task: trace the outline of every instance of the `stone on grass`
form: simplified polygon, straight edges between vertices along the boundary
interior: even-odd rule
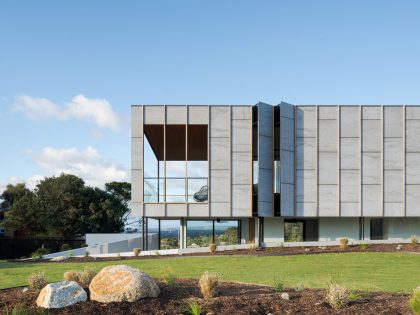
[[[56,262],[63,261],[67,259],[69,257],[63,256],[59,256],[52,258],[51,261]]]
[[[49,284],[42,289],[37,299],[36,303],[39,307],[48,308],[61,308],[75,304],[79,302],[83,302],[87,300],[87,294],[83,288],[80,285],[73,281],[63,281]]]
[[[125,265],[116,265],[103,268],[93,279],[89,286],[90,295],[90,299],[96,301],[103,303],[118,302],[126,301],[131,302],[148,297],[157,297],[160,293],[160,289],[154,280],[147,274],[142,272],[138,269]]]
[[[290,300],[290,297],[288,293],[282,293],[281,296],[282,299],[285,300]]]

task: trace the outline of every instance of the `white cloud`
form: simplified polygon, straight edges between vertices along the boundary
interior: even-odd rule
[[[71,101],[64,105],[60,106],[53,102],[47,99],[25,95],[18,95],[12,109],[23,114],[29,118],[35,120],[55,119],[66,120],[72,119],[90,122],[101,128],[108,128],[116,131],[120,126],[121,120],[117,113],[113,109],[111,104],[105,99],[92,99],[82,95],[75,96]]]
[[[45,172],[46,176],[57,175],[63,173],[76,175],[84,179],[87,185],[102,187],[105,183],[113,181],[127,181],[129,177],[128,169],[114,162],[103,159],[95,149],[89,146],[84,150],[79,150],[76,148],[69,148],[59,149],[50,147],[46,147],[40,151],[28,151],[29,155],[38,166]],[[31,178],[34,183],[40,176]]]

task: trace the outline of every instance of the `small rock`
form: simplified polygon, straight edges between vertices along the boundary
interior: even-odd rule
[[[75,304],[79,302],[83,302],[87,300],[87,294],[83,288],[80,285],[73,281],[63,281],[49,284],[42,289],[37,299],[36,303],[39,307],[48,308],[61,308]]]
[[[305,252],[309,252],[310,250],[310,248],[305,248]]]
[[[103,303],[118,302],[126,301],[131,302],[148,297],[156,297],[160,294],[160,290],[156,283],[148,274],[144,273],[139,270],[126,265],[116,265],[103,268],[96,276],[95,276],[89,286],[90,295],[90,299],[96,301]]]
[[[29,291],[28,287],[26,287],[21,291],[24,293],[28,292]]]
[[[51,261],[56,262],[63,261],[67,259],[69,257],[63,256],[59,256],[52,258]]]
[[[290,300],[290,297],[288,293],[282,293],[281,296],[282,299],[285,300]]]
[[[401,250],[403,247],[404,246],[400,244],[398,245],[397,245],[396,249],[399,250]]]

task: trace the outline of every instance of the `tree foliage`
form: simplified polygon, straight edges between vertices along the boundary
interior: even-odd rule
[[[26,231],[29,235],[38,236],[71,237],[91,233],[104,233],[121,232],[124,228],[125,221],[129,212],[128,203],[122,197],[132,194],[126,183],[114,183],[105,190],[87,186],[81,178],[73,175],[62,174],[56,177],[47,177],[40,181],[33,191],[26,189],[22,195],[22,188],[10,187],[10,192],[19,191],[13,195],[18,197],[5,199],[4,195],[8,189],[2,195],[3,200],[2,204],[6,202],[7,210],[3,224],[7,230],[18,231]]]

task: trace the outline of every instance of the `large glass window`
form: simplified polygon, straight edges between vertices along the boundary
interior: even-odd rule
[[[160,220],[160,249],[174,249],[179,248],[179,241],[180,221],[178,220]]]
[[[144,128],[145,139],[144,144],[144,202],[207,202],[208,198],[208,125],[145,125]]]
[[[210,221],[202,221],[189,220],[187,223],[187,233],[186,239],[187,243],[187,247],[191,248],[200,247],[207,247],[214,242],[213,239],[213,221],[209,220]]]
[[[233,221],[215,221],[215,241],[216,245],[231,245],[238,244],[239,240],[239,221],[235,220]]]

